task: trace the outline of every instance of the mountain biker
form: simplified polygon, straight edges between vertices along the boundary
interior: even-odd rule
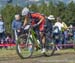
[[[40,39],[42,51],[43,54],[46,50],[45,49],[45,41],[44,28],[45,21],[45,17],[39,13],[31,13],[27,7],[23,8],[22,12],[22,16],[26,17],[24,18],[24,22],[23,26],[25,26],[29,23],[27,22],[30,21],[32,26],[35,30],[35,31],[39,31],[40,38],[41,40]]]

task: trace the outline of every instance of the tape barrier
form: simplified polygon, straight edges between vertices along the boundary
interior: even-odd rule
[[[75,44],[59,44],[56,46],[75,46]]]
[[[56,46],[75,46],[75,44],[59,44]],[[0,44],[0,46],[16,46],[16,44]],[[23,44],[22,46],[24,46]],[[29,45],[30,47],[30,44]]]
[[[16,44],[0,44],[0,46],[16,46]]]
[[[8,46],[6,47],[11,46],[16,46],[16,44],[0,44],[0,46]],[[25,44],[20,44],[20,47],[25,47],[27,45]],[[31,46],[33,44],[28,44],[28,46]]]

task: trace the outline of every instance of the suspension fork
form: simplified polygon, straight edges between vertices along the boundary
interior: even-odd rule
[[[31,29],[31,33],[32,39],[34,44],[38,46],[36,47],[40,47],[37,41],[37,38],[35,37],[35,33],[33,29]]]

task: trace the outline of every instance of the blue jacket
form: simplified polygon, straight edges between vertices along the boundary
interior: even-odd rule
[[[17,30],[21,28],[22,24],[22,21],[20,20],[16,21],[18,20],[13,20],[12,24],[12,28],[13,30]]]
[[[4,23],[1,19],[0,21],[0,33],[3,33],[5,30]]]

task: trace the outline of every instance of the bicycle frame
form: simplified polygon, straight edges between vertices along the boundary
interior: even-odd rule
[[[30,40],[32,40],[34,45],[35,44],[38,46],[36,47],[40,47],[37,41],[37,37],[36,39],[35,34],[36,34],[35,31],[31,28],[30,27],[29,32],[30,37],[31,35]]]

